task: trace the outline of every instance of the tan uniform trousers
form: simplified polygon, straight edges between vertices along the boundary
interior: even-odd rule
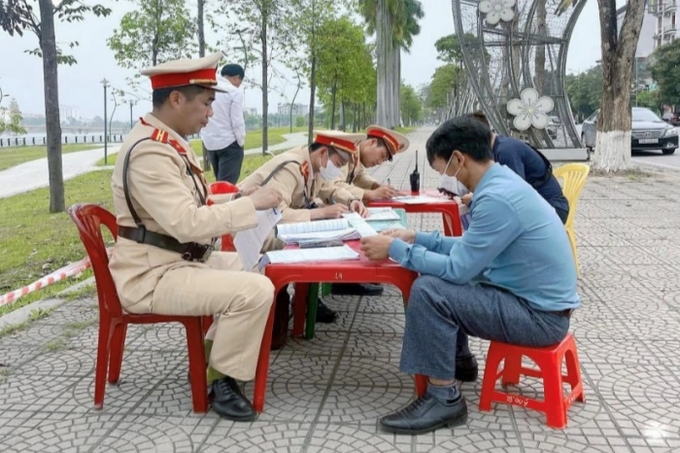
[[[214,315],[214,321],[207,334],[207,339],[214,340],[208,363],[218,372],[239,380],[248,381],[254,378],[262,339],[268,316],[274,297],[274,288],[270,280],[259,273],[243,271],[241,263],[236,253],[214,252],[206,264],[211,268],[192,266],[177,267],[166,272],[159,281],[153,294],[152,313],[175,315]]]

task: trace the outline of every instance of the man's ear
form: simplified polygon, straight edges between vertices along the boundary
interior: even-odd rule
[[[184,96],[181,92],[177,91],[172,91],[169,96],[168,98],[168,102],[172,108],[177,108],[182,102],[184,98]]]

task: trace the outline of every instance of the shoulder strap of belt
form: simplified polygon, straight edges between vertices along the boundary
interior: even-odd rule
[[[311,207],[311,202],[309,198],[307,187],[308,179],[308,175],[306,167],[306,162],[302,164],[295,160],[288,160],[281,163],[265,178],[261,184],[261,187],[265,185],[284,167],[289,164],[295,164],[299,167],[304,180],[303,195],[305,202],[306,207],[309,208]]]
[[[142,222],[132,204],[130,195],[128,182],[129,164],[131,154],[135,147],[140,143],[147,140],[151,140],[151,137],[146,137],[139,140],[132,145],[126,155],[124,159],[123,170],[123,189],[126,202],[130,213],[134,220],[136,225],[140,228],[145,230],[145,227]]]
[[[262,181],[261,186],[263,186],[267,184],[282,168],[289,164],[293,163],[299,165],[297,166],[301,166],[302,165],[298,162],[294,160],[288,160],[281,163]]]

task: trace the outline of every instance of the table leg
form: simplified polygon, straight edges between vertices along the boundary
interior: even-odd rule
[[[264,406],[268,373],[270,353],[275,310],[275,304],[272,304],[265,329],[258,358],[254,387],[253,406],[256,412],[262,413]]]
[[[442,213],[442,218],[444,230],[444,235],[447,236],[453,236],[451,221],[450,217],[445,213]]]
[[[305,339],[310,340],[314,338],[315,331],[315,327],[318,305],[319,283],[309,284],[308,298],[306,318],[305,334],[304,337]]]
[[[294,306],[293,336],[302,336],[304,331],[305,315],[307,308],[307,301],[309,290],[309,283],[295,283]]]

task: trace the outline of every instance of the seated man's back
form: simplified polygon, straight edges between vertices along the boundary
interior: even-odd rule
[[[513,218],[504,218],[505,226],[502,236],[510,241],[484,272],[484,276],[495,284],[506,288],[518,296],[524,298],[537,309],[552,310],[572,308],[578,305],[575,265],[564,226],[544,198],[519,176],[507,167],[495,164],[488,171],[477,190],[471,206],[474,220],[476,210],[499,209],[493,208],[503,204]],[[469,234],[473,235],[478,231],[473,223],[461,242],[471,241]],[[455,256],[457,247],[453,246],[451,254]],[[497,241],[496,237],[490,235],[489,240]]]

